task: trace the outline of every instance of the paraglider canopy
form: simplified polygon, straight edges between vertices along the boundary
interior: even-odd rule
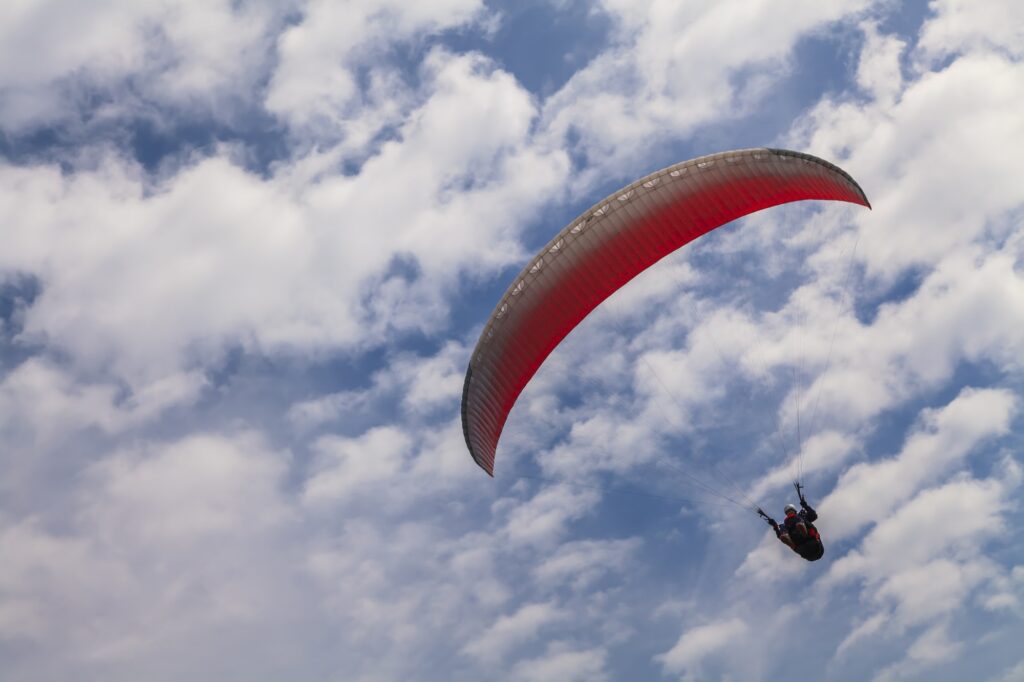
[[[475,462],[493,477],[496,448],[507,417],[520,393],[553,349],[602,301],[651,265],[696,238],[720,226],[761,209],[801,200],[838,200],[871,207],[863,191],[849,175],[836,166],[814,156],[786,150],[761,148],[719,153],[680,163],[648,175],[598,202],[557,234],[518,274],[490,316],[471,357],[464,384],[462,403],[462,424],[467,446]]]

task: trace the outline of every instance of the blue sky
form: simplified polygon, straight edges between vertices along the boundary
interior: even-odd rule
[[[1024,319],[1024,190],[1019,181],[1024,139],[1024,6],[1014,2],[539,0],[509,4],[484,0],[96,3],[49,0],[0,8],[0,666],[15,680],[736,680],[1024,680],[1024,569],[1020,525]],[[495,302],[535,249],[602,196],[648,172],[700,154],[751,146],[788,147],[838,163],[862,184],[874,206],[783,206],[721,229],[661,262],[603,304],[555,351],[523,393],[506,427],[492,480],[472,463],[462,438],[458,404],[468,356]],[[798,459],[826,541],[825,559],[808,565],[780,545],[755,515],[702,493],[693,478],[751,497],[779,515]]]

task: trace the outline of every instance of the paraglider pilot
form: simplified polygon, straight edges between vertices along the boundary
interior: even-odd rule
[[[803,558],[809,561],[816,561],[823,556],[824,548],[818,531],[812,523],[818,518],[817,512],[807,503],[802,491],[802,486],[798,483],[794,483],[799,498],[799,502],[802,509],[798,512],[795,506],[788,503],[785,508],[786,517],[781,525],[759,508],[757,511],[773,529],[780,540]]]

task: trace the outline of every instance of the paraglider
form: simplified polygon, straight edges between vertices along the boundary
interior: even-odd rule
[[[765,208],[802,200],[842,201],[871,207],[864,193],[852,177],[831,163],[807,154],[779,149],[758,148],[718,153],[686,161],[648,175],[605,198],[562,229],[514,279],[488,319],[470,359],[464,383],[461,410],[464,437],[473,460],[490,475],[494,476],[495,454],[506,420],[520,393],[555,347],[599,304],[641,272],[684,245],[722,225]]]
[[[824,555],[824,549],[820,534],[813,523],[818,517],[817,513],[807,502],[803,493],[801,484],[794,482],[801,508],[799,512],[792,503],[785,506],[785,518],[783,524],[778,523],[759,507],[758,512],[774,530],[779,540],[807,561],[816,561]]]

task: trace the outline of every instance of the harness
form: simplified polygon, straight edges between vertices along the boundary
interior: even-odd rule
[[[805,521],[805,526],[807,527],[808,535],[815,540],[820,542],[820,535],[817,529],[812,523]]]
[[[802,485],[795,481],[794,486],[797,491],[801,504],[804,510],[791,516],[787,516],[780,525],[758,506],[755,510],[774,530],[781,539],[784,532],[791,541],[786,543],[803,558],[809,561],[816,561],[824,555],[824,548],[819,531],[808,518],[808,514],[818,518],[813,509],[807,504],[802,491]],[[807,533],[797,545],[797,538],[792,532],[797,524],[803,524]]]

